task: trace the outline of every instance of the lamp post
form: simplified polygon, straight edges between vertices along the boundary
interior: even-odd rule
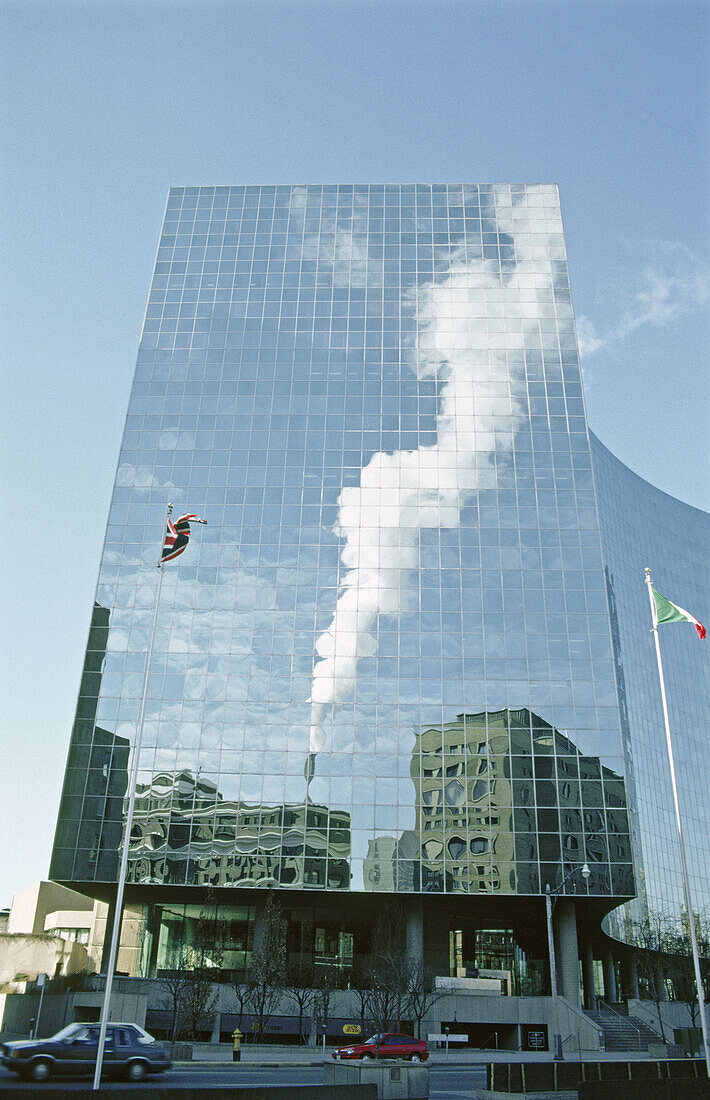
[[[554,905],[569,880],[579,869],[586,883],[591,874],[588,864],[585,862],[580,869],[576,866],[570,870],[559,886],[552,890],[548,882],[545,887],[545,895],[547,926],[549,965],[551,988],[555,1021],[556,1028],[558,1025],[558,998],[556,960],[552,918]],[[554,1034],[554,1061],[560,1061],[564,1059],[562,1047],[562,1038],[558,1029]]]

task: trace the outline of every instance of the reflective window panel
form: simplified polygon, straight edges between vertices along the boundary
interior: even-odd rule
[[[173,188],[168,198],[113,496],[52,864],[52,878],[75,883],[115,882],[132,748],[135,744],[167,504],[204,517],[183,555],[165,568],[148,682],[129,868],[130,884],[491,895],[540,894],[546,885],[623,900],[635,894],[626,781],[630,755],[622,721],[592,466],[557,189],[544,184]]]

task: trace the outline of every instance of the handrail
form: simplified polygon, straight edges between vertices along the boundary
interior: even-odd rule
[[[561,1049],[564,1049],[565,1044],[571,1039],[576,1039],[576,1043],[578,1055],[581,1062],[582,1056],[582,1050],[580,1036],[578,1031],[574,1031],[568,1035],[568,1036],[561,1040]]]
[[[568,1011],[579,1017],[588,1025],[595,1026],[595,1022],[587,1015],[587,1013],[573,1005],[562,996],[558,996],[558,1000],[564,1004]]]
[[[554,1000],[560,1002],[569,1012],[582,1020],[586,1026],[594,1028],[598,1035],[599,1029],[595,1021],[591,1019],[587,1013],[573,1005],[566,999],[559,994]],[[582,1049],[580,1040],[579,1044],[579,1049],[590,1050],[594,1051],[599,1048],[592,1047],[588,1048],[586,1046]],[[578,1032],[570,1034],[580,1034]],[[563,1043],[567,1041],[563,1039]]]
[[[620,1019],[627,1021],[637,1032],[638,1036],[638,1049],[642,1050],[641,1037],[641,1029],[636,1026],[631,1020],[629,1016],[625,1016],[617,1011],[610,1005],[600,998],[597,998],[597,1004],[602,1006]]]

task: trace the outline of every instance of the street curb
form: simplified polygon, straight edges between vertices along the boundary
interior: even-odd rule
[[[327,1064],[321,1061],[314,1062],[296,1061],[268,1061],[264,1062],[250,1061],[243,1061],[192,1060],[188,1061],[176,1061],[172,1062],[173,1067],[198,1067],[202,1069],[209,1066],[224,1067],[273,1068],[285,1068],[301,1066],[311,1068]]]
[[[210,1060],[193,1060],[189,1061],[172,1061],[173,1068],[193,1067],[203,1069],[210,1066],[221,1067],[260,1068],[294,1068],[298,1067],[317,1068],[329,1064],[334,1064],[333,1061],[272,1061],[263,1062],[251,1061],[242,1061],[238,1062]],[[487,1066],[487,1062],[429,1062],[424,1064],[430,1068],[431,1064],[454,1068],[475,1068]]]

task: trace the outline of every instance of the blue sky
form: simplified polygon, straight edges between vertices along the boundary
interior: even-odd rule
[[[0,277],[3,377],[4,559],[3,758],[10,789],[1,806],[0,907],[14,892],[46,873],[101,546],[142,319],[167,189],[180,184],[424,181],[555,182],[560,189],[575,307],[581,335],[590,424],[605,443],[638,473],[692,504],[710,509],[707,452],[708,412],[708,9],[702,3],[467,0],[151,0],[67,2],[27,0],[0,3],[0,67],[5,114],[1,212],[5,257]]]

